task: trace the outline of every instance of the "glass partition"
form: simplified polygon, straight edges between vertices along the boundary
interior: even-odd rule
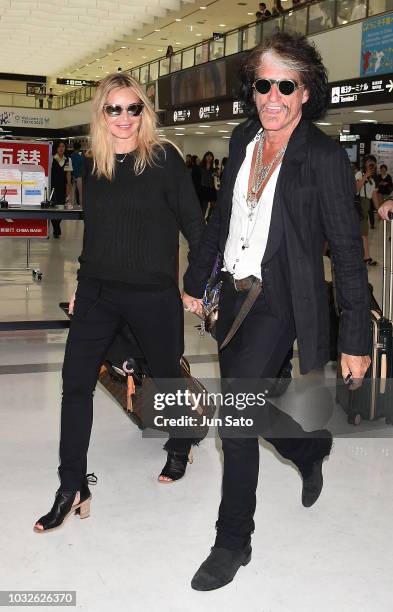
[[[314,34],[333,27],[335,20],[335,0],[325,0],[317,4],[310,5],[309,9],[308,30],[308,34]]]
[[[368,15],[373,16],[371,15],[375,15],[388,11],[393,11],[393,1],[391,0],[369,0],[368,5]]]
[[[146,84],[150,79],[149,78],[149,64],[145,65],[140,68],[140,78],[139,82],[142,84]]]
[[[154,62],[150,64],[150,71],[149,80],[152,81],[157,80],[159,75],[159,62]]]
[[[204,42],[196,47],[195,50],[195,64],[198,65],[207,62],[209,59],[209,46],[208,42]]]
[[[170,64],[170,59],[168,58],[164,58],[160,60],[160,63],[159,76],[164,76],[169,74]]]
[[[277,18],[270,19],[263,23],[262,36],[262,42],[264,42],[272,36],[276,32],[282,30],[283,17],[275,17]]]
[[[231,55],[237,53],[241,50],[241,42],[239,38],[239,32],[238,31],[227,34],[225,40],[225,54],[226,56]]]
[[[337,14],[336,18],[337,22],[337,25],[344,25],[351,22],[359,19],[363,19],[366,15],[367,10],[366,3],[362,0],[345,0],[341,2],[337,2]]]
[[[306,34],[307,24],[307,16],[308,8],[304,6],[304,8],[292,11],[291,11],[284,16],[284,30],[293,33]]]
[[[170,70],[171,72],[175,72],[182,69],[182,56],[181,52],[178,53],[170,57],[170,61],[171,59],[170,66]]]
[[[255,47],[259,42],[261,37],[260,32],[261,23],[258,23],[243,29],[242,32],[242,50],[249,50]],[[257,31],[259,35],[257,42]]]
[[[224,56],[224,38],[219,38],[221,39],[210,41],[209,46],[209,59],[212,60],[218,59]]]
[[[195,60],[195,50],[196,49],[192,48],[186,50],[182,52],[182,69],[189,68],[193,66],[194,66]]]

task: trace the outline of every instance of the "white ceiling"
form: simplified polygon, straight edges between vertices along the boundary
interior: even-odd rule
[[[165,18],[185,5],[189,6],[194,4],[195,0],[0,0],[0,34],[2,42],[7,41],[6,49],[11,52],[2,53],[0,59],[0,71],[31,74],[57,75],[72,65],[81,63],[81,59],[113,50],[119,46],[124,37],[131,36],[148,24],[152,26],[157,20]]]
[[[213,32],[224,32],[253,21],[259,2],[251,0],[46,0],[0,0],[0,36],[7,51],[0,54],[0,72],[26,74],[41,74],[49,77],[49,86],[53,86],[57,76],[96,80],[115,70],[120,66],[123,70],[163,56],[169,43],[177,50],[211,37]],[[55,87],[55,92],[59,93],[66,88]],[[291,0],[282,0],[291,5]]]
[[[95,80],[104,76],[120,67],[125,70],[164,56],[168,45],[172,45],[176,51],[212,37],[213,32],[225,32],[251,22],[255,21],[255,13],[258,3],[253,0],[194,0],[190,2],[181,2],[179,9],[171,11],[166,16],[158,16],[153,23],[147,23],[123,36],[116,37],[111,48],[102,49],[92,49],[90,54],[81,57],[79,62],[67,65],[59,76]]]

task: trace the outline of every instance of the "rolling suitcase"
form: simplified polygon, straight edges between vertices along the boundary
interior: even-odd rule
[[[340,362],[338,363],[337,374],[336,400],[341,406],[347,415],[348,423],[358,425],[362,419],[373,421],[384,417],[387,424],[393,424],[393,390],[392,386],[393,374],[393,329],[392,320],[393,298],[393,240],[390,241],[390,252],[389,283],[387,283],[387,253],[389,243],[387,237],[388,232],[387,228],[388,222],[384,221],[383,285],[382,290],[382,314],[377,308],[372,308],[370,312],[371,338],[370,354],[371,364],[365,375],[362,386],[358,389],[351,391],[343,381]]]

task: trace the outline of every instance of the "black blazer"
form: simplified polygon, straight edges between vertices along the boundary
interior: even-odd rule
[[[275,192],[268,244],[261,266],[262,278],[279,313],[283,287],[275,287],[275,275],[269,264],[283,237],[288,255],[288,260],[291,298],[295,320],[301,373],[305,373],[324,364],[329,358],[329,322],[327,293],[324,278],[323,255],[324,241],[328,240],[335,269],[338,304],[342,310],[338,347],[339,351],[354,355],[365,355],[369,353],[370,332],[367,272],[363,260],[363,249],[358,216],[354,206],[355,180],[346,152],[309,121],[301,120],[291,136],[283,160]],[[195,297],[201,297],[218,251],[223,253],[228,235],[234,186],[238,172],[244,159],[247,146],[261,126],[258,120],[249,120],[235,128],[230,143],[229,154],[218,202],[202,238],[197,259],[187,270],[184,280],[185,291]]]

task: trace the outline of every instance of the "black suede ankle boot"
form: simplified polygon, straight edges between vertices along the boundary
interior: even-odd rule
[[[298,466],[303,479],[302,500],[303,507],[310,507],[315,504],[321,493],[323,486],[322,464],[325,457],[329,456],[331,451],[333,442],[331,433],[327,430],[321,430],[313,433],[310,439],[310,446],[309,450],[305,455],[303,459],[302,464]]]
[[[211,552],[207,559],[203,562],[191,581],[191,585],[194,590],[203,591],[207,591],[220,588],[231,582],[241,566],[245,566],[250,562],[252,549],[249,543],[243,549],[237,550],[231,550],[215,546],[211,548]]]

